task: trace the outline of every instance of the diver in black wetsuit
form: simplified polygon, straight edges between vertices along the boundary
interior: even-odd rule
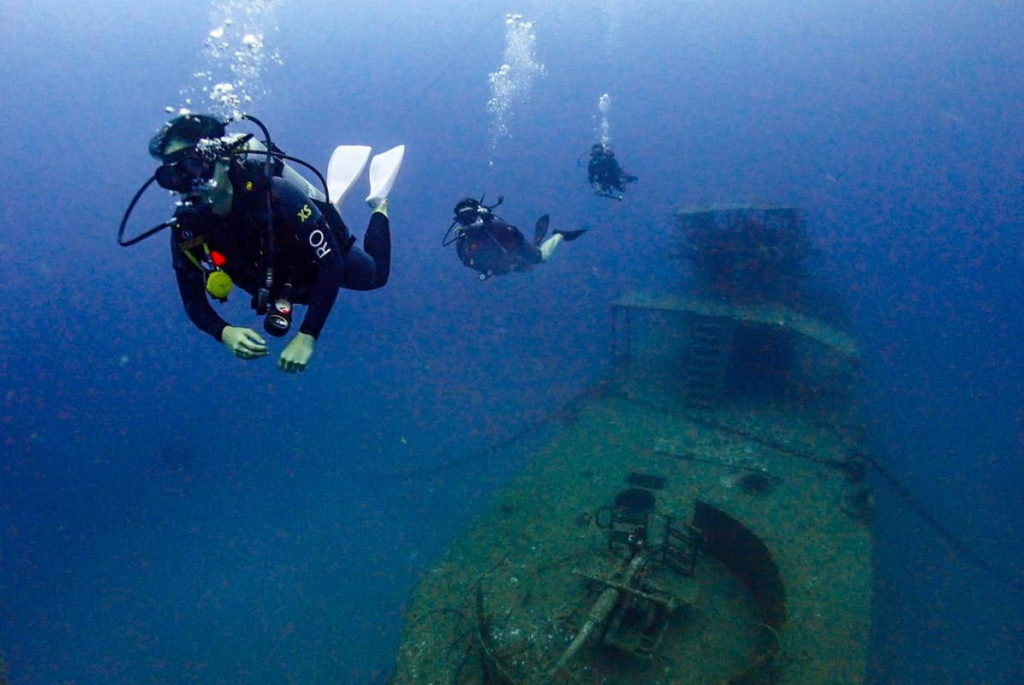
[[[464,265],[478,272],[480,280],[485,280],[491,276],[530,270],[535,265],[548,261],[561,241],[574,241],[588,229],[566,231],[556,230],[546,238],[550,217],[545,214],[536,222],[533,242],[529,244],[520,230],[493,213],[493,209],[502,203],[503,197],[496,204],[488,206],[473,198],[464,198],[457,203],[454,209],[455,217],[442,242],[443,247],[455,243],[458,255]]]
[[[625,190],[625,185],[636,181],[638,177],[625,172],[615,157],[615,154],[611,146],[596,142],[591,148],[590,153],[591,158],[588,163],[588,180],[596,194],[621,201],[623,197],[620,193]]]
[[[170,120],[150,142],[150,154],[164,162],[153,178],[162,186],[179,193],[181,200],[170,224],[172,259],[181,298],[189,318],[199,328],[227,346],[236,357],[248,360],[268,355],[266,341],[251,328],[232,326],[219,316],[206,297],[225,301],[234,283],[252,296],[253,309],[266,314],[264,329],[272,335],[282,336],[289,331],[293,304],[308,305],[299,331],[279,356],[279,369],[289,373],[305,370],[340,289],[371,290],[384,286],[389,279],[391,243],[387,196],[367,199],[373,209],[362,247],[358,247],[334,206],[276,155],[270,155],[249,136],[225,137],[225,122],[212,116],[188,114]]]

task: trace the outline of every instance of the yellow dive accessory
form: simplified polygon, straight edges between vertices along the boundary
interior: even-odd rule
[[[179,244],[179,247],[190,261],[205,274],[206,289],[210,296],[220,301],[225,301],[233,289],[233,281],[229,275],[218,267],[226,263],[224,256],[217,252],[212,252],[201,236]],[[204,266],[191,251],[201,243],[209,266]]]
[[[230,276],[222,270],[215,270],[208,273],[206,280],[206,289],[209,294],[216,299],[221,300],[226,300],[233,288],[233,282]]]

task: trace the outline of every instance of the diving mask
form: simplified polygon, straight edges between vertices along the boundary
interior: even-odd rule
[[[214,175],[216,168],[216,157],[203,153],[193,148],[163,164],[158,168],[155,174],[156,182],[165,189],[181,193],[188,193],[193,192],[210,182]]]
[[[490,212],[488,208],[474,201],[471,203],[466,203],[456,208],[455,215],[455,220],[460,224],[464,226],[471,226],[479,220],[484,219]]]

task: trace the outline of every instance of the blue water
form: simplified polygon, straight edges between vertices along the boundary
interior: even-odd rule
[[[525,448],[487,449],[550,414],[608,367],[609,300],[628,290],[675,288],[679,263],[669,259],[673,208],[706,201],[769,199],[803,206],[820,249],[819,275],[846,298],[865,352],[863,400],[871,448],[929,509],[992,564],[1019,577],[1024,563],[1020,494],[1024,476],[1024,317],[1020,303],[1024,230],[1024,4],[1011,0],[776,2],[576,0],[323,3],[283,0],[267,42],[282,58],[267,68],[251,108],[288,152],[322,165],[335,144],[408,145],[406,164],[392,199],[393,281],[378,293],[342,293],[306,374],[286,377],[268,359],[245,365],[190,326],[177,299],[165,237],[124,250],[115,244],[116,225],[133,191],[154,170],[145,145],[202,64],[210,5],[117,0],[77,6],[51,0],[0,0],[0,183],[0,445],[0,643],[13,683],[367,683],[386,677],[398,639],[402,606],[415,581],[525,458]],[[879,483],[872,683],[1024,683],[1024,599],[952,551],[883,483]],[[480,283],[438,244],[458,197],[505,194],[504,217],[524,227],[548,211],[555,227],[592,229],[535,272]],[[547,68],[528,101],[516,103],[510,136],[492,142],[487,75],[501,65],[507,11],[536,20],[536,56]],[[593,197],[576,160],[596,138],[598,96],[612,93],[611,136],[624,165],[640,177],[621,204]],[[171,200],[154,190],[135,215],[137,229],[166,219]],[[367,210],[350,199],[345,218],[361,234]],[[256,325],[240,297],[226,309],[237,324]],[[480,452],[485,456],[446,470],[443,465]]]

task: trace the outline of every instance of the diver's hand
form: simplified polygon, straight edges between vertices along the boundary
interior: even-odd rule
[[[248,328],[238,327],[228,325],[222,330],[221,341],[237,358],[249,360],[264,356],[269,353],[264,339],[253,330]]]
[[[294,373],[298,371],[305,371],[309,361],[313,354],[315,339],[310,335],[299,332],[284,349],[279,359],[278,368],[287,373]]]

